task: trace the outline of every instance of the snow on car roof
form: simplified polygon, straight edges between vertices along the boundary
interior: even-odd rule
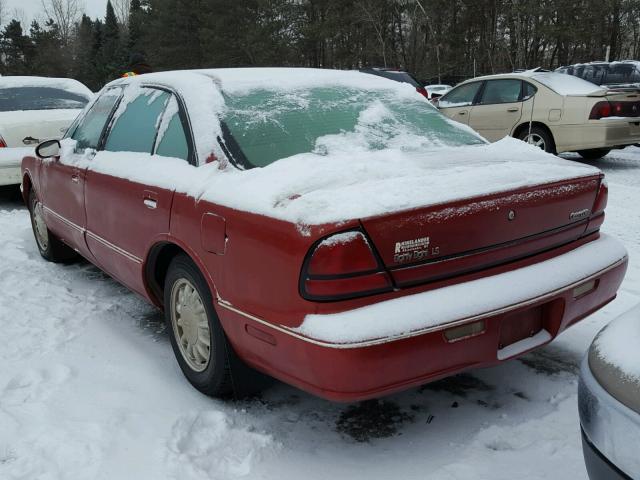
[[[94,96],[93,92],[83,84],[76,80],[68,78],[45,77],[31,76],[0,76],[0,89],[7,88],[32,87],[41,87],[58,88],[84,97],[90,99]]]
[[[520,75],[526,76],[535,80],[561,95],[566,96],[575,96],[595,94],[602,94],[607,90],[597,86],[590,82],[574,76],[553,72],[541,72],[532,70],[520,73]]]
[[[356,71],[304,68],[232,68],[230,69],[220,69],[202,70],[201,72],[219,80],[224,91],[233,94],[239,94],[258,89],[264,89],[282,91],[305,88],[313,88],[331,86],[339,86],[367,90],[393,90],[414,96],[416,92],[414,87],[404,83],[394,81],[384,77]],[[403,74],[407,72],[396,72]]]

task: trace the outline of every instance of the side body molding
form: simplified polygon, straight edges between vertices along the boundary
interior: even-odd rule
[[[224,255],[226,248],[226,222],[224,217],[211,213],[206,213],[202,215],[200,234],[202,247],[205,251],[219,255]]]

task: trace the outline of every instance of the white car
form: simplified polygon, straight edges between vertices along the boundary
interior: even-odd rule
[[[61,138],[80,112],[94,95],[88,88],[78,81],[70,79],[26,76],[0,76],[0,186],[21,184],[20,166],[23,157],[32,153],[34,147],[44,139]]]
[[[638,347],[640,340],[640,307],[636,307],[608,324],[595,338],[582,364],[578,395],[584,457],[590,480],[628,480],[640,478],[640,457],[637,452],[640,441],[640,351]]]
[[[425,85],[425,90],[427,91],[428,97],[426,97],[430,100],[437,98],[445,94],[452,89],[452,85],[440,84],[435,84],[431,85]]]

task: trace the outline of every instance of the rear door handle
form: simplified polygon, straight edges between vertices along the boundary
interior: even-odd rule
[[[147,208],[152,209],[156,209],[157,207],[157,201],[153,199],[149,198],[145,198],[143,201],[144,204]]]
[[[40,143],[39,139],[29,136],[27,136],[22,140],[23,144],[28,145],[32,145]]]
[[[519,110],[519,108],[515,108],[516,107],[512,108],[508,108],[507,111],[508,112],[518,112]]]
[[[144,191],[143,194],[143,202],[146,207],[150,209],[156,209],[157,207],[157,195],[155,192],[149,191]]]
[[[458,115],[466,115],[467,113],[467,111],[462,111],[458,112]]]

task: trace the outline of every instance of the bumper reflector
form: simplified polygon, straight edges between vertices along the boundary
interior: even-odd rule
[[[573,290],[573,298],[576,299],[581,297],[595,290],[597,284],[597,280],[591,280],[580,285]]]
[[[485,323],[483,319],[479,321],[475,322],[452,328],[444,331],[444,335],[447,341],[451,343],[479,335],[485,333]]]

